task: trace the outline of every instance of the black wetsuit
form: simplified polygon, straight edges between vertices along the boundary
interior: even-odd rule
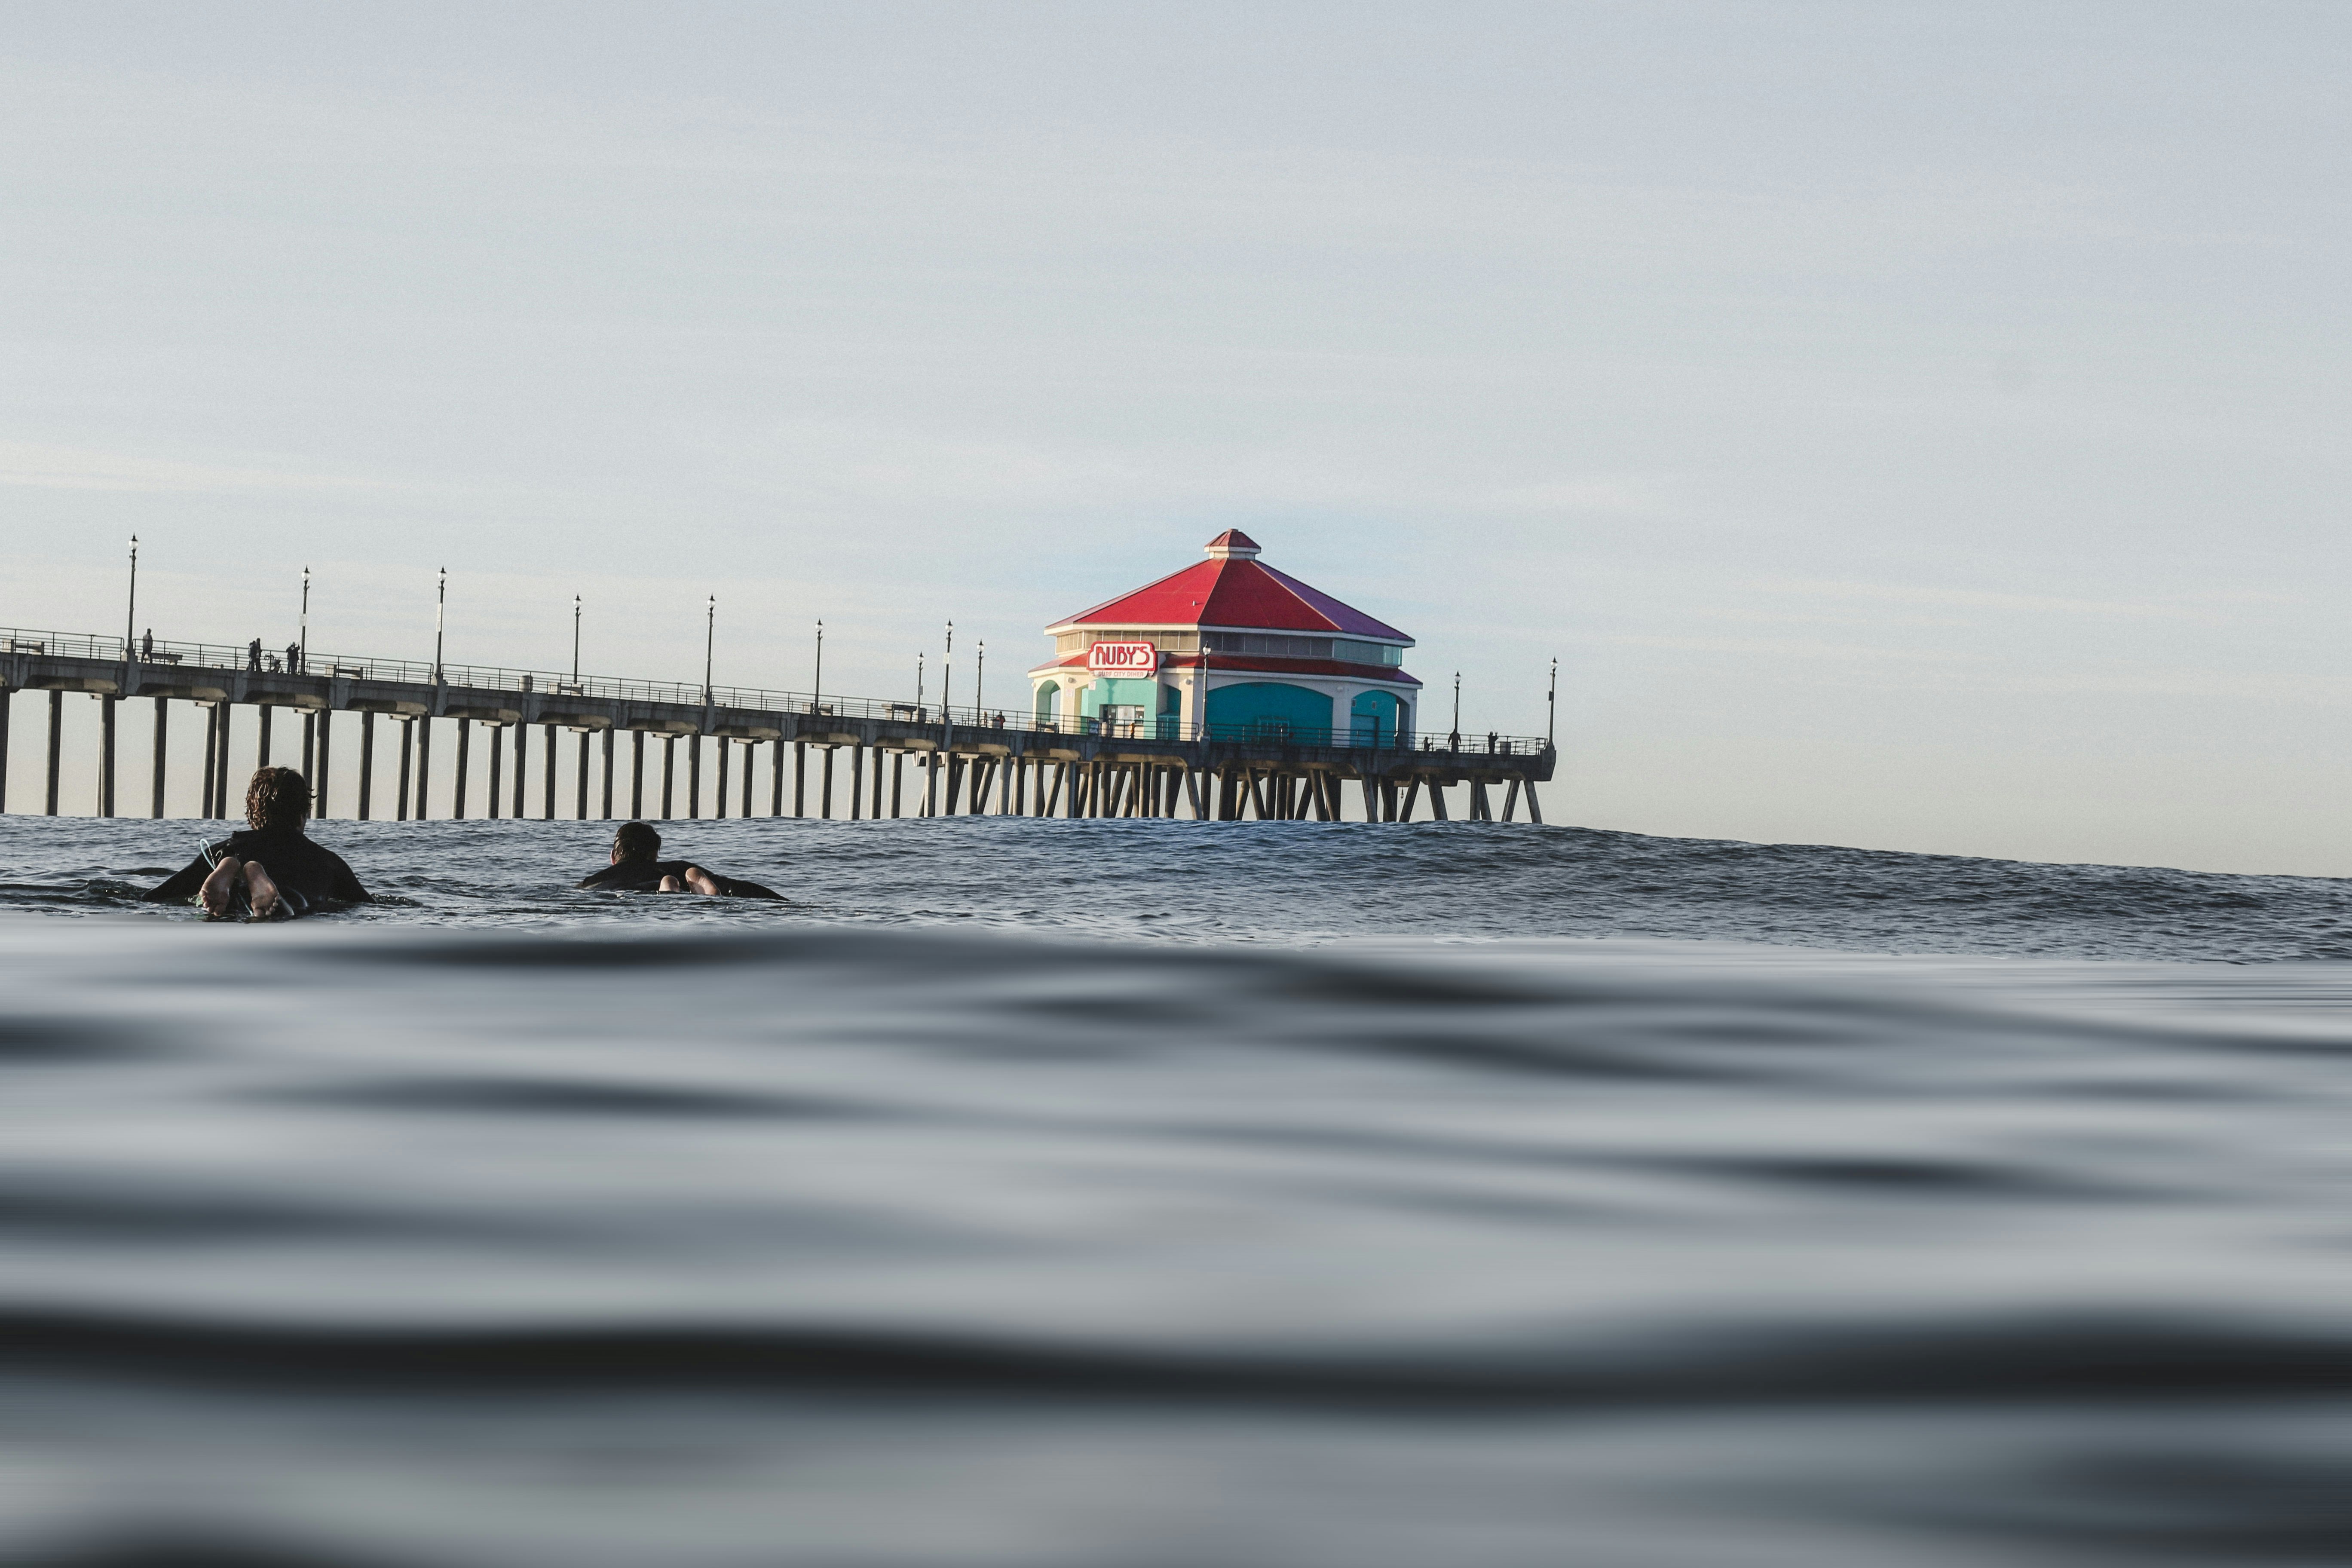
[[[606,866],[577,883],[580,889],[619,891],[657,891],[664,877],[677,877],[683,884],[688,868],[696,863],[685,860],[632,859]],[[722,877],[703,868],[724,896],[777,900],[781,895],[759,883]]]
[[[280,890],[282,913],[290,918],[338,905],[373,901],[344,860],[299,830],[244,830],[211,846],[165,882],[142,895],[149,901],[180,901],[195,898],[218,858],[226,856],[259,863]],[[242,908],[248,896],[240,883],[237,902]]]

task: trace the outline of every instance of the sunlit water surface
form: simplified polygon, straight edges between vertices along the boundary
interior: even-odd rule
[[[603,857],[598,824],[324,824],[317,831],[394,903],[285,927],[213,926],[130,897],[188,857],[194,825],[0,818],[0,1562],[86,1563],[1164,1565],[2340,1563],[2352,1561],[2351,885],[1658,840],[1525,826],[953,821],[670,823],[674,850],[785,891],[787,906],[569,891]]]

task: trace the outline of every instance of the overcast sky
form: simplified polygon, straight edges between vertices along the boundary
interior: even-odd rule
[[[434,568],[451,568],[450,658],[562,667],[578,592],[593,671],[698,679],[704,595],[719,595],[719,679],[805,687],[813,620],[827,620],[827,687],[897,697],[945,619],[990,644],[992,700],[1011,705],[1049,621],[1187,563],[1214,531],[1245,527],[1276,564],[1412,633],[1431,701],[1462,670],[1465,728],[1540,731],[1547,660],[1562,659],[1560,820],[1658,833],[2236,869],[2352,875],[2346,163],[2352,148],[2352,8],[2338,5],[1363,5],[131,7],[0,5],[0,624],[118,630],[124,537],[143,537],[142,621],[175,638],[289,640],[300,566],[314,567],[313,648],[429,658]]]

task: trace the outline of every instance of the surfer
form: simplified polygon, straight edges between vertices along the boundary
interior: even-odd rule
[[[689,892],[702,895],[777,900],[782,896],[759,883],[719,876],[688,861],[659,859],[660,835],[646,823],[628,822],[616,830],[607,867],[582,879],[576,886],[587,889],[622,891]]]
[[[310,788],[304,776],[292,769],[271,766],[255,771],[246,796],[247,828],[204,848],[187,867],[142,897],[151,901],[197,900],[212,920],[226,919],[241,909],[255,920],[290,918],[342,904],[370,902],[371,898],[341,858],[306,837],[305,824],[310,812]]]

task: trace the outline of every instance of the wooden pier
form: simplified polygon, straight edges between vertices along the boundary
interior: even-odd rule
[[[175,714],[202,731],[198,817],[240,817],[245,770],[231,754],[231,713],[240,706],[257,710],[252,763],[298,765],[310,782],[320,817],[341,769],[356,768],[355,817],[404,820],[467,816],[588,819],[753,816],[886,817],[945,815],[1334,821],[1352,793],[1369,822],[1447,817],[1446,787],[1466,784],[1469,820],[1541,820],[1536,785],[1551,780],[1557,753],[1545,739],[1498,735],[1391,738],[1388,745],[1358,745],[1343,733],[1176,733],[1165,719],[1118,732],[1088,720],[1064,729],[993,712],[832,697],[313,655],[285,669],[275,658],[215,645],[159,643],[126,649],[121,638],[0,631],[0,811],[21,810],[7,774],[8,729],[18,695],[47,695],[43,811],[58,815],[65,700],[77,692],[100,703],[96,814],[118,815],[117,739],[121,704],[136,699],[151,705],[153,735],[147,816],[166,816],[166,759]],[[431,755],[437,745],[453,763],[446,791],[436,797]],[[571,736],[572,787],[558,799],[559,750]],[[648,773],[648,741],[659,746],[657,781]]]

